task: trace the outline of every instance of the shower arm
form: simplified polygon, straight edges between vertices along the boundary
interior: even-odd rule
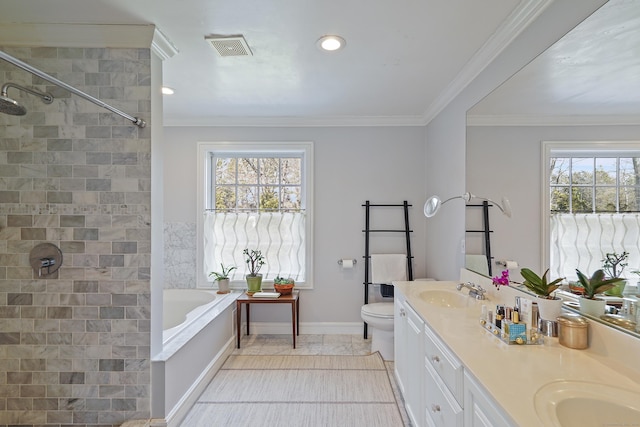
[[[0,50],[0,58],[10,63],[51,83],[67,90],[91,102],[116,114],[130,121],[140,128],[144,128],[146,126],[146,122],[140,118],[134,117],[108,104],[57,79],[35,68],[28,64],[23,62],[18,59],[11,56]]]
[[[11,83],[5,83],[2,87],[0,91],[0,95],[5,97],[8,96],[8,88],[12,88],[26,92],[38,97],[40,97],[45,104],[51,104],[53,101],[53,97],[46,93],[41,93],[37,91],[21,86]]]

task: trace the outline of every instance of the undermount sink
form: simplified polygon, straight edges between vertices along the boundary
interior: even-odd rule
[[[589,425],[598,426],[626,426],[638,425],[640,418],[640,393],[602,384],[578,381],[558,381],[543,386],[536,393],[534,399],[536,411],[544,426],[565,427],[581,427]]]
[[[465,308],[469,306],[470,302],[474,300],[465,293],[443,290],[428,290],[420,293],[419,296],[424,302],[441,307],[450,308]]]

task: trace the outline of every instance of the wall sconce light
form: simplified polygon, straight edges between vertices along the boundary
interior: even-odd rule
[[[502,205],[488,198],[477,196],[469,192],[465,192],[463,195],[451,197],[443,201],[436,195],[429,198],[424,205],[424,215],[428,218],[433,217],[438,211],[443,204],[455,199],[463,199],[467,203],[473,199],[477,199],[487,201],[497,206],[504,215],[511,218],[512,213],[509,200],[505,197],[502,198]]]

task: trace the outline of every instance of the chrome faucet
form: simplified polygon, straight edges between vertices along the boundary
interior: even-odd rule
[[[485,296],[486,290],[479,285],[477,285],[471,282],[462,283],[458,284],[456,288],[460,291],[464,288],[470,289],[468,295],[478,300],[484,300]]]

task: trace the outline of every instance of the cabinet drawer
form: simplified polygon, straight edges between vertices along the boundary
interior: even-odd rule
[[[462,405],[463,399],[463,367],[459,360],[443,345],[438,337],[425,325],[424,331],[425,333],[425,355],[426,363],[430,364],[452,394],[456,399],[458,403]]]
[[[463,427],[464,423],[464,414],[463,410],[442,380],[440,378],[430,363],[425,362],[425,374],[424,379],[425,383],[424,392],[424,399],[427,424],[439,427]]]

